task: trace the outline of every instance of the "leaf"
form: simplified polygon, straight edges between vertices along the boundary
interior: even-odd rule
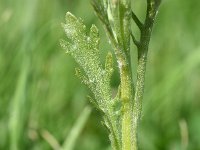
[[[65,140],[61,150],[73,150],[75,146],[78,143],[76,143],[78,138],[80,135],[87,121],[88,120],[92,110],[89,106],[86,106],[83,111],[82,111],[80,115],[76,121],[69,134]]]
[[[117,108],[118,100],[119,97],[112,98],[110,83],[111,78],[113,71],[113,61],[112,54],[109,52],[106,58],[105,69],[104,69],[102,64],[100,60],[99,45],[100,41],[98,29],[95,25],[92,25],[87,35],[86,31],[86,27],[81,19],[76,18],[75,16],[68,12],[66,15],[66,23],[62,25],[65,31],[67,37],[67,41],[63,40],[60,41],[61,46],[71,55],[83,70],[82,74],[80,69],[76,69],[76,75],[81,79],[83,83],[87,85],[92,92],[95,98],[90,99],[95,106],[104,114],[104,119],[105,123],[111,134],[110,136],[115,145],[120,145],[119,141],[121,135],[119,127],[117,124],[119,124],[119,115],[118,113],[120,108]]]

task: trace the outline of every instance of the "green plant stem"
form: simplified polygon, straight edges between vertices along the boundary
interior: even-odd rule
[[[131,0],[92,0],[92,4],[96,13],[102,22],[107,32],[108,37],[110,42],[114,49],[115,54],[118,64],[120,75],[120,91],[114,100],[114,102],[106,109],[102,109],[105,114],[105,123],[110,131],[110,135],[111,143],[113,150],[137,150],[137,134],[138,126],[140,119],[142,108],[142,102],[144,90],[145,75],[147,58],[148,48],[152,29],[157,10],[161,0],[147,0],[147,9],[146,18],[144,24],[137,17],[131,10]],[[134,87],[132,78],[130,46],[130,36],[132,37],[133,41],[137,47],[138,51],[138,56],[137,77],[136,86]],[[84,50],[79,53],[74,53],[77,52],[74,48],[71,52],[78,62],[86,71],[90,76],[90,71],[93,74],[97,72],[99,75],[100,71],[91,71],[92,69],[88,69],[88,58],[90,58],[91,64],[97,61],[87,55],[83,55],[83,59],[79,54],[84,54]],[[71,34],[72,33],[68,28],[68,26],[72,27],[74,23],[77,27],[81,26],[82,30],[75,31],[79,34],[81,33],[80,31],[84,31],[85,27],[80,22],[73,21],[78,19],[68,14],[68,18],[71,18],[72,23],[68,22],[65,26],[67,33],[69,39],[73,35],[72,40],[76,40],[78,36]],[[138,42],[132,33],[131,35],[131,16],[134,21],[139,28],[141,32],[140,40]],[[100,96],[97,102],[99,106],[100,105],[105,106],[104,103],[107,104],[106,100]],[[99,90],[93,94],[101,93],[105,91],[105,93],[110,93],[103,86],[100,86]],[[80,49],[81,51],[84,46],[87,51],[90,45],[81,43]],[[116,108],[115,104],[120,101],[120,107],[116,112]],[[97,62],[96,69],[99,70],[98,64],[101,62]],[[79,40],[85,42],[85,38],[81,38]],[[85,33],[82,34],[82,37],[85,37]],[[96,86],[97,82],[91,85]],[[121,113],[118,113],[119,109],[121,110]],[[93,75],[91,75],[91,79],[93,79]],[[66,44],[69,45],[69,49],[71,44]],[[74,47],[73,43],[71,46]],[[100,56],[95,56],[98,58]],[[98,79],[101,81],[101,78]],[[103,84],[97,83],[101,85]],[[84,60],[85,62],[81,61]]]
[[[140,119],[141,112],[142,108],[142,102],[144,90],[145,75],[146,69],[147,56],[149,43],[150,40],[151,30],[144,28],[144,30],[142,32],[140,42],[140,46],[138,48],[138,60],[137,75],[136,90],[134,100],[134,118],[135,116],[134,120],[136,120],[136,127],[137,125],[138,119]]]
[[[148,49],[151,36],[151,34],[154,22],[157,12],[157,10],[160,4],[160,1],[158,0],[147,0],[147,10],[146,17],[144,25],[140,23],[140,22],[134,13],[132,13],[132,17],[133,19],[136,23],[141,31],[141,35],[140,40],[139,42],[136,41],[133,35],[132,34],[133,41],[137,47],[138,51],[138,58],[137,77],[136,88],[134,100],[133,116],[134,116],[133,120],[134,124],[133,135],[133,140],[134,146],[133,150],[137,150],[137,137],[138,125],[141,117],[142,107],[142,101],[144,93],[145,76],[147,59]]]
[[[137,136],[138,126],[141,114],[142,108],[142,102],[144,89],[145,75],[146,68],[147,56],[147,52],[143,52],[138,58],[138,65],[137,72],[137,76],[136,91],[134,100],[133,117],[134,117],[133,120],[134,124],[133,122],[134,127],[133,132],[133,146],[134,146],[133,150],[137,150]]]
[[[120,0],[122,1],[118,1],[119,5],[119,9],[118,11],[120,24],[117,25],[120,29],[120,34],[119,39],[122,41],[119,41],[118,45],[122,50],[123,53],[117,54],[116,55],[118,61],[118,65],[120,73],[121,89],[121,94],[120,98],[122,103],[122,119],[121,123],[122,145],[121,149],[124,150],[131,150],[133,146],[132,145],[132,130],[133,132],[132,127],[133,106],[133,102],[132,97],[133,93],[131,65],[130,50],[130,32],[131,12],[131,1],[129,0]],[[117,20],[114,21],[117,22]]]
[[[131,137],[132,135],[132,109],[131,92],[132,94],[131,85],[131,76],[129,71],[130,71],[128,66],[127,65],[122,63],[122,65],[120,69],[121,75],[121,91],[122,109],[122,150],[130,150],[132,146],[131,147],[132,143]]]

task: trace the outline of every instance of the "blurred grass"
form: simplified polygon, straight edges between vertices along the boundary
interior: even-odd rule
[[[0,0],[0,140],[0,149],[5,150],[9,149],[13,150],[11,143],[14,143],[19,150],[47,150],[52,149],[42,136],[42,131],[48,131],[62,145],[70,132],[79,115],[88,103],[87,96],[89,92],[74,75],[74,68],[76,65],[73,59],[65,54],[59,45],[59,39],[65,37],[59,23],[64,22],[64,16],[67,11],[72,11],[75,15],[83,18],[85,23],[90,27],[93,22],[100,28],[102,56],[111,48],[107,44],[104,32],[99,22],[95,16],[89,3],[89,0],[85,1],[79,0],[61,0],[57,1],[37,0]],[[143,114],[139,140],[141,150],[184,150],[182,149],[195,150],[200,149],[200,95],[199,91],[200,87],[200,9],[200,1],[163,0],[163,2],[156,22],[150,47],[148,66],[147,68],[145,96],[143,104]],[[105,130],[100,123],[101,119],[100,114],[94,110],[82,131],[76,142],[75,150],[96,150],[109,149],[109,140]],[[143,19],[144,15],[142,8],[143,3],[139,2],[134,6],[137,12]],[[113,75],[113,79],[112,84],[114,89],[119,83],[117,75]],[[186,127],[183,131],[181,124],[185,121]],[[182,136],[184,130],[187,130],[189,135]],[[188,145],[184,146],[183,141],[188,141]]]

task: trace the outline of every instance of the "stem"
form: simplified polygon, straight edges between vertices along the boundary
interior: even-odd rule
[[[136,40],[135,35],[134,37],[133,33],[131,33],[132,40],[134,44],[135,44],[137,48],[140,46],[140,42]]]
[[[108,0],[104,3],[100,0],[93,0],[93,6],[96,12],[103,24],[107,32],[110,41],[114,49],[116,57],[118,62],[120,74],[121,88],[120,98],[122,106],[121,121],[121,127],[119,133],[121,141],[119,145],[120,145],[120,150],[137,150],[137,131],[142,109],[142,102],[144,90],[145,75],[147,58],[148,48],[152,29],[157,10],[160,4],[161,0],[147,0],[147,7],[146,18],[143,24],[136,15],[131,10],[131,0]],[[133,43],[137,46],[138,52],[138,61],[137,74],[136,89],[134,92],[134,87],[132,79],[131,63],[130,48],[130,37],[132,37]],[[131,32],[131,26],[130,22],[131,16],[142,33],[139,41],[137,41],[135,37]]]
[[[131,92],[132,94],[131,85],[131,80],[130,70],[128,66],[125,64],[123,62],[121,68],[120,66],[121,80],[121,91],[122,109],[122,150],[131,150],[132,144],[131,135],[132,137],[132,109]]]
[[[132,12],[132,18],[135,22],[137,26],[138,26],[141,31],[144,27],[142,23],[133,11]]]
[[[132,122],[133,110],[133,104],[132,97],[133,93],[131,65],[130,48],[130,38],[131,32],[130,28],[131,22],[131,0],[120,0],[122,1],[118,1],[119,5],[119,10],[118,10],[120,25],[119,23],[120,31],[119,38],[120,40],[118,44],[122,51],[121,52],[120,57],[117,56],[118,63],[119,67],[121,84],[121,92],[122,112],[122,120],[121,124],[122,128],[121,127],[122,143],[122,150],[132,150],[133,145],[132,140],[132,126],[133,120]]]
[[[144,52],[139,55],[138,60],[137,76],[136,89],[134,101],[133,116],[134,127],[133,132],[133,142],[132,140],[134,146],[133,150],[137,150],[137,136],[138,126],[141,114],[142,108],[142,102],[144,90],[145,76],[146,68],[147,56],[147,52]]]
[[[133,131],[133,142],[132,140],[134,146],[133,150],[137,150],[137,138],[138,140],[137,136],[138,126],[140,120],[142,109],[142,102],[144,91],[145,77],[147,58],[148,48],[151,35],[151,30],[148,30],[148,28],[144,28],[141,33],[140,45],[137,46],[138,50],[138,58],[137,75],[136,88],[134,100],[133,115],[133,126],[134,124]]]
[[[145,22],[143,28],[142,25],[133,13],[132,12],[132,16],[134,20],[138,26],[141,31],[141,35],[140,39],[139,44],[135,43],[137,47],[138,51],[138,60],[137,75],[136,90],[134,99],[133,116],[133,122],[134,126],[133,133],[133,140],[134,146],[133,150],[137,150],[137,137],[138,125],[141,117],[142,107],[142,101],[144,92],[145,76],[147,59],[148,49],[151,36],[151,34],[154,22],[157,12],[157,10],[160,4],[160,0],[147,0],[147,10]]]
[[[142,33],[140,41],[141,45],[138,48],[138,60],[137,75],[136,90],[134,100],[134,118],[135,116],[134,121],[136,123],[136,127],[137,125],[138,119],[140,119],[140,117],[142,109],[142,102],[144,90],[145,75],[146,69],[147,56],[149,43],[151,35],[151,28],[144,28],[146,29],[142,30]]]

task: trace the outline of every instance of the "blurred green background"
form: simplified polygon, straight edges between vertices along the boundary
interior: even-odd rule
[[[65,36],[60,24],[65,21],[65,14],[68,10],[79,17],[83,18],[86,25],[90,27],[93,22],[100,28],[102,61],[104,61],[104,56],[111,47],[107,44],[107,39],[99,21],[95,16],[91,6],[89,0],[0,0],[0,150],[57,150],[64,145],[65,141],[70,141],[75,150],[103,150],[110,149],[107,133],[101,123],[101,117],[97,110],[93,109],[91,114],[87,106],[90,106],[87,96],[90,92],[88,90],[75,75],[74,68],[78,66],[71,57],[65,54],[59,45],[59,39],[64,38]],[[200,30],[200,0],[163,0],[156,22],[153,33],[150,48],[147,69],[145,95],[143,103],[143,113],[139,136],[139,144],[140,150],[200,150]],[[144,18],[145,5],[144,1],[137,1],[133,3],[133,8],[140,17]],[[119,82],[117,69],[111,83],[114,89],[118,86]],[[133,51],[133,63],[136,63],[136,56]],[[135,52],[135,46],[131,47]]]

